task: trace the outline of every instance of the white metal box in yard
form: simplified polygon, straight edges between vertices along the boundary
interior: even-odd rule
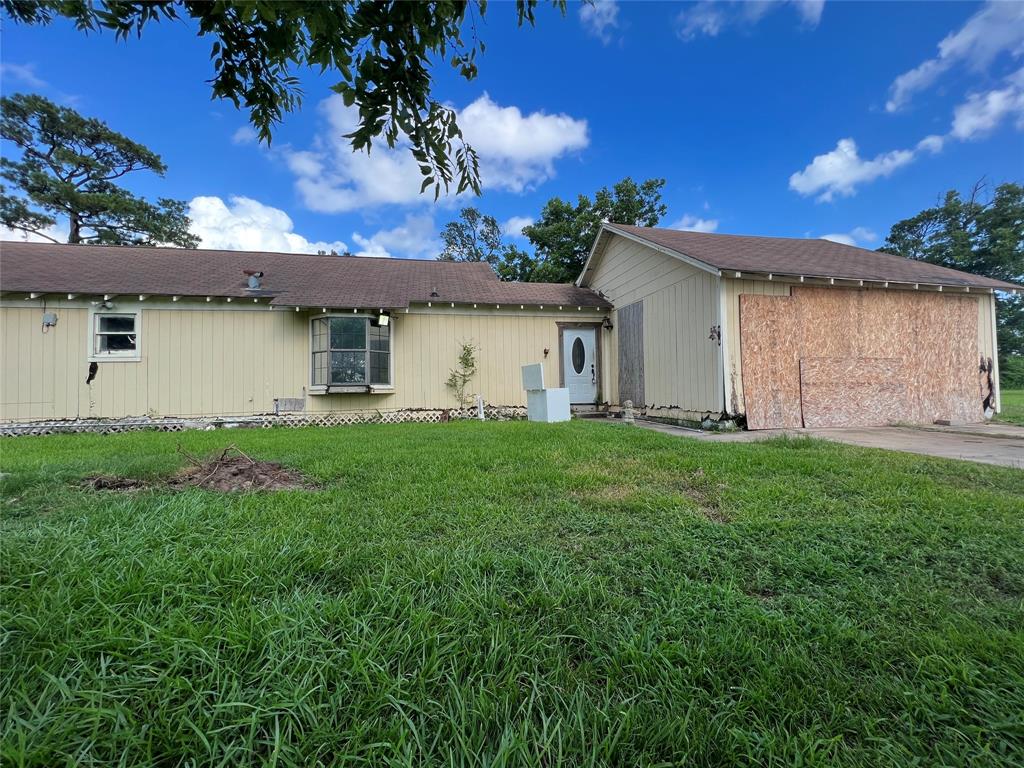
[[[528,420],[531,421],[552,423],[570,420],[570,413],[569,390],[565,388],[557,388],[553,389],[533,390],[527,391]]]
[[[571,417],[570,408],[569,390],[565,388],[544,388],[543,377],[543,363],[522,366],[522,384],[527,393],[528,421],[552,423],[556,422],[569,421]]]

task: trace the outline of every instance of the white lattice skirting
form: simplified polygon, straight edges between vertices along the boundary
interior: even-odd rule
[[[362,424],[415,423],[438,423],[479,418],[477,408],[461,409],[421,409],[345,411],[310,414],[270,414],[236,417],[197,417],[193,418],[159,417],[135,417],[116,419],[88,419],[40,421],[0,424],[0,437],[77,433],[111,434],[145,430],[173,432],[195,429],[297,427],[332,427]],[[484,406],[485,420],[507,421],[526,418],[526,408],[519,406]]]

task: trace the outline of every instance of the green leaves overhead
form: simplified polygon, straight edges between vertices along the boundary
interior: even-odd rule
[[[48,24],[58,17],[70,18],[81,31],[110,30],[120,39],[138,35],[153,21],[190,19],[203,37],[212,37],[211,53],[214,75],[210,82],[214,97],[228,99],[238,108],[246,108],[261,140],[270,143],[274,129],[286,113],[298,109],[304,96],[293,71],[306,65],[341,77],[331,89],[342,96],[345,105],[358,108],[358,128],[345,136],[354,150],[369,150],[380,137],[393,148],[401,135],[407,138],[424,179],[423,190],[433,186],[436,198],[454,183],[457,191],[480,191],[478,156],[464,140],[453,110],[432,97],[432,65],[444,60],[467,81],[478,76],[477,57],[486,47],[476,34],[488,7],[486,0],[437,0],[433,2],[369,2],[361,0],[313,0],[245,2],[110,2],[102,4],[56,0],[0,0],[0,5],[14,20],[28,24]],[[537,0],[516,0],[517,23],[534,25]],[[553,0],[555,7],[565,13],[565,0]],[[463,25],[469,26],[468,40],[463,40]]]
[[[21,150],[21,159],[0,158],[0,176],[21,194],[10,194],[6,186],[0,186],[0,224],[56,241],[49,229],[66,219],[68,227],[68,242],[143,245],[171,244],[187,247],[198,246],[199,239],[190,233],[184,202],[162,198],[154,205],[118,186],[118,179],[137,171],[149,171],[163,176],[167,168],[156,153],[116,132],[101,121],[88,118],[37,95],[20,94],[0,99],[0,136]]]

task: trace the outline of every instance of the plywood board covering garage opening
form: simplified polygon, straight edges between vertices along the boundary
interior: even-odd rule
[[[800,381],[798,347],[791,342],[797,335],[797,320],[794,297],[758,295],[740,295],[741,351],[742,376],[748,428],[753,429],[776,428],[798,428],[802,426],[800,403]]]
[[[906,408],[906,385],[900,376],[904,361],[897,358],[875,358],[848,357],[844,358],[803,358],[800,362],[800,382],[801,404],[804,426],[814,428],[860,426],[867,423],[880,424],[893,423],[902,419]]]
[[[977,297],[922,292],[795,287],[790,297],[744,295],[740,297],[741,362],[749,429],[878,425],[896,422],[929,423],[938,419],[981,421],[983,396],[978,386]]]

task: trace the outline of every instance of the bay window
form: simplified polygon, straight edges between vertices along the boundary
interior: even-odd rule
[[[391,374],[390,325],[380,325],[376,317],[348,316],[315,317],[312,321],[312,383],[314,387],[391,387]]]

